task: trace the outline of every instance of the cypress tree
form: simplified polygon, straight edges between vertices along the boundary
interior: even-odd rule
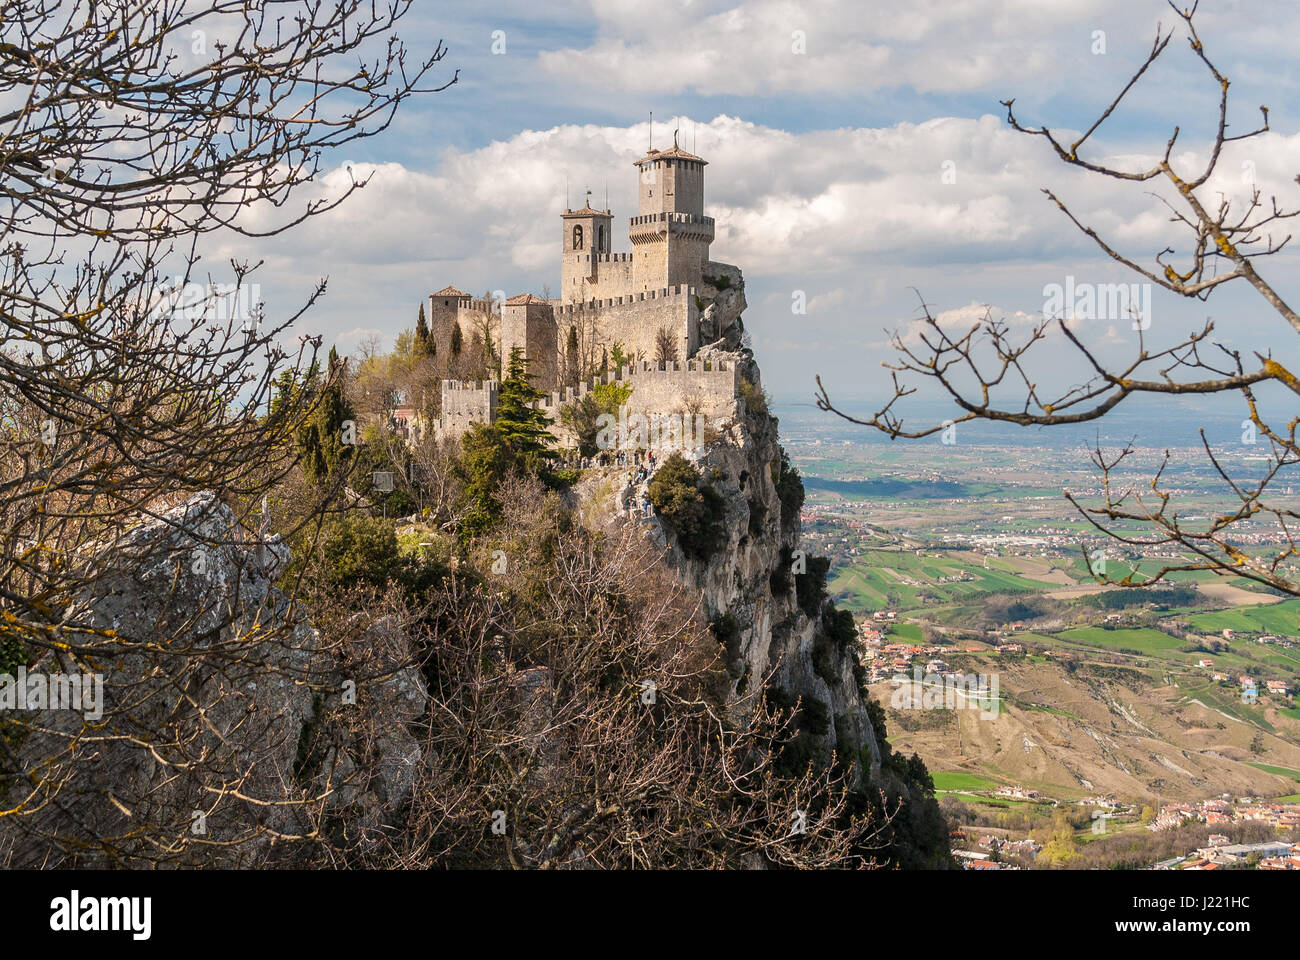
[[[420,303],[417,322],[414,348],[417,355],[425,355],[435,353],[430,348],[432,340],[426,317],[424,304]]]
[[[570,374],[570,382],[575,385],[581,378],[581,373],[579,359],[579,347],[578,338],[575,326],[569,326],[566,353]]]
[[[300,440],[304,473],[311,482],[321,482],[337,471],[352,456],[353,446],[344,443],[343,426],[345,421],[354,420],[354,414],[343,390],[344,363],[338,359],[336,349],[332,347],[329,354],[328,375],[320,400]]]

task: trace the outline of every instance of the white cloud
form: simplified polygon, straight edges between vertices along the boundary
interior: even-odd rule
[[[851,350],[872,342],[916,312],[915,286],[944,318],[965,321],[987,300],[1012,324],[1026,324],[1041,311],[1043,285],[1073,274],[1081,283],[1133,280],[1072,226],[1039,191],[1052,185],[1080,216],[1144,264],[1165,245],[1188,246],[1144,186],[1085,175],[1062,166],[1042,141],[1012,132],[999,117],[940,118],[923,123],[794,133],[723,115],[697,126],[699,153],[709,161],[705,203],[718,224],[713,257],[742,266],[749,284],[751,311],[745,320],[756,335],[783,339],[793,289],[806,291],[809,310],[801,321],[802,344],[831,344]],[[267,257],[260,281],[269,306],[286,311],[322,273],[330,273],[329,294],[302,325],[309,331],[383,331],[389,336],[413,323],[416,305],[430,292],[450,283],[475,294],[501,288],[508,294],[559,289],[559,213],[566,201],[577,207],[589,187],[597,204],[604,204],[606,184],[617,221],[614,248],[626,250],[625,221],[636,211],[633,160],[644,153],[645,124],[632,127],[568,126],[526,131],[476,150],[445,150],[431,171],[416,171],[396,163],[352,166],[372,181],[339,209],[288,235],[253,245],[233,242],[220,256]],[[1271,134],[1225,152],[1222,175],[1206,190],[1212,204],[1219,192],[1244,197],[1241,157],[1250,157],[1257,182],[1286,194],[1292,170],[1300,170],[1300,138]],[[351,182],[345,165],[331,171],[301,199],[337,195]]]
[[[851,94],[910,87],[921,93],[964,92],[994,83],[1045,83],[1058,90],[1070,84],[1074,69],[1093,56],[1093,31],[1103,29],[1109,36],[1152,36],[1163,7],[1118,0],[911,0],[908,4],[868,5],[818,0],[753,0],[719,3],[592,0],[591,11],[597,25],[595,40],[587,46],[543,51],[539,57],[542,68],[558,77],[589,82],[594,77],[626,90],[711,95],[753,95],[777,92]]]

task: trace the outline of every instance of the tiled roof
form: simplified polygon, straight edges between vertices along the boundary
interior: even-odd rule
[[[438,297],[447,297],[468,298],[470,295],[450,285],[431,295]]]
[[[676,159],[692,161],[707,164],[701,158],[686,151],[675,145],[672,149],[661,151],[651,149],[646,156],[635,162],[634,166],[657,159]]]
[[[521,293],[504,301],[508,305],[531,304],[544,304],[549,302],[530,293]]]

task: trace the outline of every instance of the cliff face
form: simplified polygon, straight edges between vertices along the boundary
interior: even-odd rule
[[[895,867],[951,868],[946,824],[933,795],[933,784],[921,761],[893,754],[885,738],[883,711],[866,692],[857,658],[856,629],[850,614],[836,609],[824,594],[828,562],[810,556],[800,547],[802,482],[782,455],[776,419],[768,411],[759,368],[750,349],[743,345],[744,282],[738,267],[710,262],[703,287],[702,334],[715,338],[700,351],[699,359],[736,362],[741,375],[741,395],[734,416],[716,425],[722,435],[689,456],[723,502],[726,538],[702,560],[686,556],[668,524],[656,524],[682,580],[700,593],[702,606],[726,652],[734,706],[740,714],[748,699],[767,691],[781,706],[800,704],[798,725],[808,760],[853,762],[854,788],[879,817],[890,819],[882,857]]]
[[[877,775],[881,758],[876,734],[855,674],[857,663],[852,644],[838,643],[831,638],[833,609],[828,610],[812,584],[804,582],[805,602],[800,605],[800,578],[818,577],[799,547],[801,486],[797,478],[783,478],[777,419],[766,410],[759,368],[751,350],[741,346],[745,301],[743,279],[738,267],[710,262],[701,294],[707,303],[703,315],[703,332],[716,338],[700,351],[700,359],[734,361],[741,371],[743,395],[735,417],[724,424],[721,438],[690,457],[725,503],[726,541],[703,562],[689,558],[677,547],[671,529],[663,532],[682,577],[701,594],[704,611],[710,621],[727,623],[718,633],[727,643],[728,670],[737,705],[769,688],[824,705],[828,724],[817,723],[804,730],[815,742],[822,759],[829,761],[832,749],[869,763]],[[797,498],[788,490],[783,508],[781,484],[799,484]]]

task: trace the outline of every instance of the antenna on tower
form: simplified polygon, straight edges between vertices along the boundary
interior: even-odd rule
[[[651,110],[649,114],[649,151],[653,151],[653,111]]]
[[[571,209],[570,206],[570,187],[568,175],[566,173],[566,197],[565,208],[566,212]]]
[[[607,213],[609,209],[608,196],[608,182],[606,178],[605,183],[605,201],[604,209]]]

